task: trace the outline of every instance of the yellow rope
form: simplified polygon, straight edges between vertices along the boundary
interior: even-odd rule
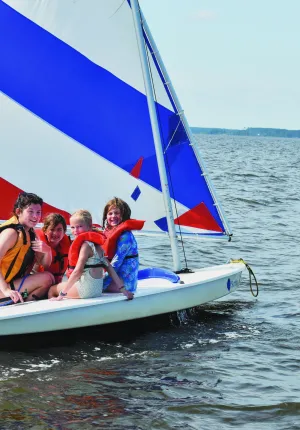
[[[232,259],[231,258],[230,263],[243,263],[247,269],[249,274],[250,291],[254,297],[257,297],[259,292],[258,283],[255,275],[249,264],[245,262],[242,258],[238,259]],[[254,293],[252,286],[252,276],[254,280],[256,285],[256,292]]]

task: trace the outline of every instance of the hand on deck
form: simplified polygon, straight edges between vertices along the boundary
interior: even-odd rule
[[[134,294],[130,291],[128,291],[125,287],[121,287],[123,288],[120,288],[120,292],[124,293],[122,294],[126,296],[128,300],[132,300],[134,298]]]
[[[18,291],[14,290],[11,290],[8,286],[7,289],[2,293],[6,296],[4,297],[10,297],[13,302],[16,303],[20,301],[20,302],[24,302],[22,295]]]
[[[58,297],[53,297],[48,300],[52,301],[58,301],[63,300],[64,297],[60,295],[56,296]]]

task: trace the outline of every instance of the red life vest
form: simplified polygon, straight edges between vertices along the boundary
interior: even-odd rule
[[[55,249],[51,247],[45,234],[42,230],[38,229],[35,232],[38,238],[50,246],[52,254],[52,262],[47,271],[51,272],[55,276],[57,282],[61,282],[61,280],[68,266],[68,255],[71,244],[71,238],[65,234]],[[43,266],[40,266],[38,270],[39,272],[43,272],[44,270]]]
[[[76,266],[79,257],[80,249],[84,241],[89,241],[101,246],[103,246],[103,244],[106,238],[102,232],[88,231],[90,232],[86,232],[82,233],[75,238],[70,248],[68,256],[69,264],[69,266],[67,272],[67,276],[69,277]]]
[[[117,241],[121,234],[126,231],[136,230],[140,230],[143,228],[145,221],[132,219],[123,222],[116,227],[110,230],[105,230],[104,234],[105,234],[106,238],[105,242],[102,246],[106,257],[110,260],[113,259],[116,252]]]

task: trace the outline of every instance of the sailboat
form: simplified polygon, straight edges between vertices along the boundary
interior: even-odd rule
[[[122,294],[105,294],[95,299],[27,302],[0,308],[0,336],[52,331],[118,322],[171,312],[196,306],[226,296],[238,288],[245,265],[241,262],[191,270],[186,262],[181,262],[179,246],[186,239],[230,239],[232,234],[199,150],[171,81],[137,0],[0,0],[0,136],[1,146],[0,169],[0,220],[8,219],[14,202],[19,192],[25,190],[40,195],[46,203],[44,212],[58,212],[67,217],[78,208],[85,208],[91,211],[96,222],[100,222],[100,213],[104,203],[116,195],[128,202],[135,218],[146,220],[143,234],[169,237],[173,262],[173,274],[157,270],[148,270],[148,276],[141,276],[134,300],[128,302]]]

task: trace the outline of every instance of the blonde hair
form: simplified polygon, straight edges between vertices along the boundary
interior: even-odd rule
[[[79,210],[78,210],[71,215],[70,219],[73,218],[78,218],[82,220],[87,227],[92,228],[92,216],[90,212],[86,210],[82,209],[81,209]]]

